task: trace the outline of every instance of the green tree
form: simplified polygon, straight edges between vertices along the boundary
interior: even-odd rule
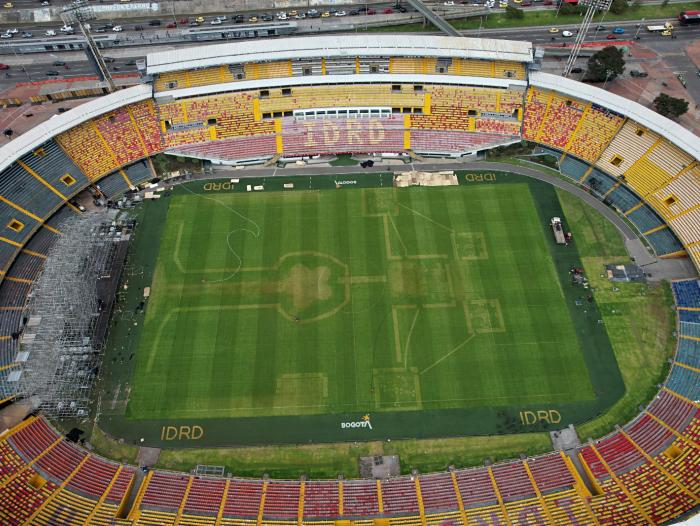
[[[570,3],[562,2],[559,10],[559,14],[564,15],[572,15],[579,14],[580,9],[577,5]]]
[[[612,0],[610,7],[610,11],[614,14],[622,14],[628,9],[629,5],[627,0]]]
[[[594,54],[589,58],[587,68],[586,79],[595,82],[602,82],[608,80],[612,80],[624,72],[625,64],[623,57],[623,51],[613,46],[608,46]]]
[[[509,4],[505,9],[506,18],[507,17],[513,19],[523,19],[524,17],[524,13],[522,9],[519,9]]]
[[[657,113],[669,118],[676,118],[688,111],[689,104],[687,100],[670,96],[665,93],[660,93],[653,101],[654,108]]]

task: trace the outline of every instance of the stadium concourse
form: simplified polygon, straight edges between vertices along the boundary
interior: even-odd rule
[[[83,104],[18,137],[0,149],[0,270],[0,399],[12,400],[23,371],[17,337],[28,295],[67,214],[82,213],[70,200],[92,185],[111,197],[154,177],[149,157],[160,152],[230,164],[251,164],[326,153],[398,153],[420,156],[460,157],[524,139],[557,153],[562,174],[589,189],[634,224],[659,257],[687,257],[700,264],[700,140],[676,124],[635,103],[588,85],[538,72],[533,48],[527,43],[459,38],[385,35],[272,40],[250,45],[228,44],[149,55],[143,84]],[[700,503],[700,286],[695,279],[672,283],[678,314],[678,348],[669,377],[651,403],[632,421],[604,438],[582,445],[572,458],[559,452],[482,467],[380,480],[287,480],[216,478],[155,470],[141,480],[135,467],[106,460],[65,440],[43,416],[32,416],[0,436],[0,523],[5,524],[117,525],[406,524],[520,525],[533,524],[623,525],[663,524],[692,513]]]

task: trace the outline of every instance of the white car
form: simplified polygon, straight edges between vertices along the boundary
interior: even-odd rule
[[[56,34],[55,30],[48,30],[45,32],[45,36],[49,37],[56,36]]]
[[[453,6],[455,5],[454,1],[450,0],[443,2],[444,7],[445,6]]]
[[[64,25],[64,26],[60,28],[60,31],[64,33],[72,32],[73,31],[73,27],[68,25]]]
[[[14,35],[18,33],[18,29],[16,28],[10,28],[12,29],[7,29],[6,32]]]
[[[220,15],[215,18],[223,22],[228,20],[228,17],[225,15]]]
[[[13,35],[10,33],[7,32],[0,34],[0,38],[3,39],[9,39],[13,38]]]
[[[570,31],[563,31],[562,34],[563,37],[572,37],[573,35],[574,34]]]
[[[341,17],[346,16],[346,12],[342,10],[340,11],[336,11],[338,12],[334,13],[334,16],[339,17]]]
[[[221,25],[222,23],[222,21],[220,19],[216,18],[210,22],[210,25]]]
[[[123,30],[122,26],[118,25],[116,27],[115,25],[112,29],[113,32],[119,32],[123,31]]]

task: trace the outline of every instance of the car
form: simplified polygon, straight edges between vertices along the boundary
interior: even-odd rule
[[[97,28],[98,31],[105,31],[111,29],[111,27],[110,26],[105,24]]]
[[[455,4],[455,2],[451,0],[448,0],[442,3],[444,4],[442,5],[447,6],[454,6]]]
[[[610,40],[614,40],[618,38],[617,37],[615,34],[611,33],[606,36],[606,39]]]
[[[329,12],[327,11],[326,11],[321,14],[322,19],[323,18],[327,18],[331,16]]]
[[[597,25],[595,29],[597,31],[604,31],[608,29],[607,26],[601,25]]]
[[[251,16],[248,20],[249,23],[256,23],[258,22],[258,18],[255,16]]]
[[[291,10],[288,14],[290,17],[294,17],[298,15],[298,14],[297,10]]]
[[[0,34],[0,39],[9,39],[13,38],[13,35],[10,33],[5,32],[5,33]]]
[[[612,33],[617,34],[621,34],[625,33],[625,29],[621,27],[615,27],[612,31]]]
[[[16,34],[19,32],[17,28],[11,28],[6,30],[7,33]]]
[[[573,32],[569,31],[563,31],[562,34],[563,37],[571,37],[573,36]]]
[[[631,70],[630,72],[630,76],[632,77],[639,78],[643,78],[648,77],[648,73],[643,71],[637,70]]]
[[[105,33],[106,31],[107,30],[103,27],[100,27],[95,30],[96,33]]]
[[[226,15],[219,15],[215,18],[223,22],[228,20],[228,16]]]
[[[124,64],[128,66],[132,66],[136,65],[136,60],[132,59],[131,59]]]
[[[281,21],[288,20],[288,17],[285,13],[281,13],[283,14],[277,16],[277,19]]]
[[[122,26],[118,25],[116,27],[115,25],[112,29],[113,32],[119,32],[123,31],[123,30]]]
[[[61,74],[58,71],[54,70],[48,70],[46,73],[47,76],[57,76]]]
[[[367,15],[374,15],[376,14],[376,10],[374,9],[368,9],[366,12]]]
[[[559,29],[555,27],[553,27],[548,30],[549,33],[558,33],[559,31]]]
[[[307,17],[310,18],[320,18],[322,14],[314,10],[310,10],[312,11],[307,12]]]
[[[582,73],[583,71],[583,69],[579,67],[575,67],[571,69],[571,73]]]
[[[210,25],[221,25],[222,23],[222,21],[217,18],[210,21]]]
[[[56,36],[56,34],[55,30],[46,30],[45,32],[45,36],[49,37]]]
[[[33,33],[31,32],[26,32],[26,31],[21,34],[22,39],[23,38],[31,38],[33,37]]]
[[[665,37],[674,35],[673,34],[673,31],[668,29],[667,29],[663,31],[662,30],[661,35]]]
[[[120,66],[116,65],[112,67],[112,70],[115,71],[119,71],[121,69]]]
[[[53,66],[60,67],[64,66],[67,64],[63,61],[57,60],[53,62]]]
[[[199,16],[195,18],[195,21],[201,24],[202,23],[204,23],[205,19],[203,18],[205,17]]]
[[[166,25],[166,28],[170,29],[171,28],[176,28],[177,26],[178,25],[174,22],[171,22]]]
[[[161,21],[157,19],[154,19],[149,21],[149,26],[159,26],[161,25]]]
[[[12,8],[13,6],[14,5],[10,2],[5,2],[7,3],[4,3],[3,7],[6,8]]]
[[[67,33],[73,31],[73,27],[68,25],[65,25],[59,29],[63,33]]]
[[[508,2],[507,1],[503,1],[499,2],[499,8],[504,8],[508,7]]]
[[[42,6],[49,6],[51,5],[49,0],[43,0],[41,3]]]
[[[115,62],[115,58],[114,57],[104,56],[103,59],[104,62],[107,63],[111,63]]]
[[[235,15],[233,19],[234,21],[234,23],[243,23],[245,22],[245,18],[244,16],[239,14],[240,15]]]
[[[9,65],[0,63],[0,70],[6,70],[10,69],[10,67]]]
[[[532,0],[523,0],[522,5],[524,7],[528,7],[532,6]]]
[[[273,21],[274,19],[273,15],[269,14],[270,13],[266,13],[261,16],[261,18],[262,20],[268,22]]]
[[[108,22],[104,24],[104,26],[110,29],[114,27],[114,24],[110,22]]]
[[[338,12],[334,13],[334,16],[339,17],[341,17],[346,16],[346,12],[341,10],[342,11],[336,11]]]
[[[187,25],[191,27],[196,27],[200,25],[200,23],[196,21],[192,21]]]
[[[302,12],[294,16],[295,19],[304,19],[306,18],[306,14]]]
[[[393,14],[393,9],[389,7],[390,8],[386,8],[383,10],[383,14]]]

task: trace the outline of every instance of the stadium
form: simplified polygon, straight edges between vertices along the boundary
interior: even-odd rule
[[[700,502],[700,281],[681,273],[671,282],[677,340],[667,376],[648,402],[604,437],[584,437],[573,446],[500,462],[378,478],[250,478],[150,469],[111,460],[67,439],[51,420],[97,418],[104,431],[129,443],[164,448],[431,438],[550,431],[555,435],[606,413],[622,396],[626,385],[612,349],[615,329],[603,323],[623,302],[606,310],[597,304],[582,270],[591,260],[602,270],[599,244],[585,242],[576,213],[594,206],[641,266],[649,252],[676,271],[700,263],[700,140],[683,127],[634,102],[593,86],[541,72],[533,45],[514,41],[448,37],[350,35],[216,45],[149,54],[140,84],[88,101],[15,138],[1,148],[0,226],[0,397],[7,406],[30,399],[36,410],[0,436],[0,523],[11,525],[504,525],[665,524],[691,516]],[[486,151],[511,149],[525,142],[556,162],[558,176],[526,166],[478,162]],[[155,165],[159,155],[209,162],[212,169],[197,177],[179,172],[166,179]],[[381,170],[313,167],[314,159],[338,155],[383,160]],[[126,222],[101,203],[139,201]],[[299,165],[299,174],[275,169],[283,162]]]

